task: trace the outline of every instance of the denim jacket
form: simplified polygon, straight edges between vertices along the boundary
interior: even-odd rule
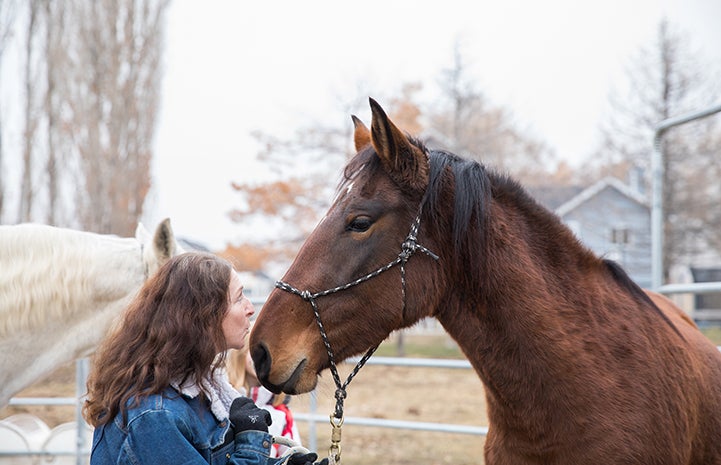
[[[118,414],[113,420],[95,429],[90,462],[91,465],[162,464],[182,465],[199,464],[224,465],[274,465],[282,460],[269,457],[273,437],[261,431],[246,431],[239,434],[234,441],[232,431],[228,420],[218,421],[204,402],[200,401],[200,396],[192,398],[180,394],[172,388],[167,388],[165,392],[144,398],[139,405],[127,411],[127,425],[123,424],[122,415]],[[224,438],[230,429],[228,440]]]

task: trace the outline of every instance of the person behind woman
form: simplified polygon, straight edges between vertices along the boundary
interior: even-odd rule
[[[273,438],[268,433],[270,415],[246,397],[242,397],[230,384],[222,367],[226,349],[243,349],[249,328],[249,318],[254,312],[253,306],[243,294],[243,285],[229,262],[213,254],[193,252],[174,256],[148,280],[126,310],[117,326],[103,341],[95,354],[87,385],[88,391],[83,410],[84,417],[95,428],[90,461],[91,465],[140,464],[229,464],[233,465],[274,464],[282,460],[269,458]],[[306,465],[315,461],[318,455],[295,453],[287,463],[294,465]]]
[[[253,362],[249,352],[249,345],[247,340],[244,349],[230,349],[226,354],[226,366],[229,380],[232,385],[244,395],[252,399],[256,405],[266,410],[271,414],[272,422],[268,430],[274,437],[281,436],[291,440],[298,445],[302,445],[299,431],[292,412],[289,407],[290,396],[283,393],[275,394],[263,387],[258,380]],[[285,454],[288,448],[281,444],[275,443],[271,452],[271,457],[276,457]]]

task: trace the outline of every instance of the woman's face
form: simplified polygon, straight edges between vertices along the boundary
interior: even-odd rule
[[[250,325],[250,318],[254,313],[254,308],[251,302],[247,299],[243,293],[243,287],[239,277],[234,270],[231,274],[231,278],[229,287],[230,307],[222,322],[222,329],[225,337],[227,349],[236,349],[240,350],[244,347]]]

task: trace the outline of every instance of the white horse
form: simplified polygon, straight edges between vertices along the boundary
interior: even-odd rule
[[[135,238],[124,238],[36,224],[0,226],[0,407],[5,406],[13,395],[47,375],[60,366],[90,353],[106,333],[112,322],[137,292],[146,278],[173,255],[183,252],[170,227],[170,221],[166,219],[158,225],[152,238],[142,224],[138,225]]]

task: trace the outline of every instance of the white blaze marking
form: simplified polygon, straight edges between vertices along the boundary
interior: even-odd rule
[[[354,186],[354,181],[351,181],[346,187],[344,193],[342,190],[338,192],[333,200],[331,205],[335,205],[342,197],[348,196],[351,192]],[[327,217],[327,212],[326,215],[320,219],[319,224],[323,223]],[[358,171],[359,172],[361,171],[366,167],[363,165]],[[328,210],[329,212],[332,208]]]

